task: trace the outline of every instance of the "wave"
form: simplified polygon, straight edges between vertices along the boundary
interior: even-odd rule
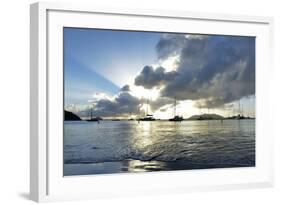
[[[129,160],[151,161],[155,161],[170,162],[176,161],[180,159],[183,159],[183,156],[181,156],[183,153],[185,156],[185,152],[187,152],[187,150],[182,150],[177,153],[180,155],[175,156],[168,155],[163,151],[151,153],[152,152],[143,153],[138,151],[134,151],[126,152],[122,154],[113,156],[115,155],[100,157],[94,156],[92,157],[88,156],[82,157],[80,156],[68,158],[65,158],[64,163],[67,164],[72,164],[79,163],[84,164],[91,163],[112,162],[122,161]],[[98,148],[93,148],[96,149]]]
[[[238,164],[242,165],[247,164],[252,164],[255,160],[255,152],[247,152],[247,150],[240,150],[245,153],[240,156],[235,154],[230,151],[224,150],[227,152],[215,152],[213,149],[212,154],[205,152],[198,155],[194,153],[199,149],[177,149],[173,146],[166,148],[168,147],[150,147],[149,149],[137,150],[130,148],[119,149],[119,150],[107,149],[100,147],[93,146],[87,150],[83,149],[85,151],[77,155],[77,149],[74,155],[73,152],[65,152],[64,161],[65,164],[86,164],[95,163],[112,162],[116,162],[132,160],[139,160],[145,162],[149,161],[172,162],[182,161],[187,162],[191,164],[196,164],[200,161],[200,164],[211,165],[215,164],[219,165],[224,164]]]

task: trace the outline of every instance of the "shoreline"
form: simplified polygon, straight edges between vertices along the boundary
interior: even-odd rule
[[[158,171],[179,171],[205,169],[235,168],[250,167],[255,167],[255,160],[247,164],[246,163],[212,164],[202,164],[194,163],[187,161],[174,161],[170,162],[156,161],[145,161],[129,159],[122,161],[105,162],[91,163],[84,163],[64,164],[64,176],[90,175],[105,174],[131,173],[157,172]]]

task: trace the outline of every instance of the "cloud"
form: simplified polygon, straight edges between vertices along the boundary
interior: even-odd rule
[[[150,89],[154,87],[158,87],[166,83],[167,82],[171,81],[176,77],[177,73],[178,72],[173,71],[169,72],[165,72],[165,70],[164,68],[160,66],[155,69],[151,66],[145,66],[142,70],[140,74],[135,78],[135,85],[140,86],[142,86],[147,89]]]
[[[173,98],[175,97],[179,100],[196,100],[198,106],[213,108],[223,106],[226,104],[254,94],[255,92],[255,38],[251,37],[228,36],[208,35],[190,35],[170,34],[162,36],[156,47],[159,60],[164,60],[172,56],[179,56],[177,63],[176,71],[170,72],[166,72],[163,67],[159,70],[146,66],[135,80],[135,85],[140,85],[148,89],[161,85],[161,97]]]
[[[92,111],[94,116],[108,117],[119,116],[128,116],[134,114],[139,114],[139,109],[143,102],[143,100],[131,95],[129,92],[125,91],[121,91],[119,94],[114,97],[110,98],[106,97],[104,98],[100,98],[95,101],[92,102],[93,106]],[[85,117],[89,116],[90,110],[90,108],[80,112],[79,115]]]
[[[150,107],[152,111],[155,111],[159,109],[162,109],[163,112],[163,110],[165,105],[170,105],[168,104],[173,105],[174,103],[174,99],[166,97],[159,97],[154,100],[150,101]],[[166,110],[168,108],[166,107],[165,107]]]
[[[130,86],[128,85],[126,85],[122,87],[121,90],[121,91],[125,92],[129,92],[130,90]]]
[[[182,48],[182,44],[186,39],[184,35],[166,34],[164,34],[156,46],[156,49],[158,56],[159,59],[165,59],[171,56],[174,56],[179,53]]]

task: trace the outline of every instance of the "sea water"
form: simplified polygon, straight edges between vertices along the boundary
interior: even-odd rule
[[[222,168],[237,167],[248,167],[255,166],[255,120],[251,119],[249,120],[234,120],[184,121],[180,122],[160,121],[108,121],[92,122],[82,121],[64,122],[64,176],[74,175],[116,173],[181,170],[196,169]]]

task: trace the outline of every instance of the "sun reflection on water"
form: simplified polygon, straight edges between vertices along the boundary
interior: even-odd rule
[[[162,170],[165,166],[166,163],[165,162],[157,161],[147,161],[133,160],[129,160],[126,165],[128,169],[129,172],[142,172],[157,171]]]
[[[152,135],[153,130],[151,122],[144,122],[146,121],[139,123],[136,128],[137,129],[135,133],[133,138],[137,139],[135,144],[134,144],[136,149],[142,148],[147,146],[153,144],[153,139]]]

